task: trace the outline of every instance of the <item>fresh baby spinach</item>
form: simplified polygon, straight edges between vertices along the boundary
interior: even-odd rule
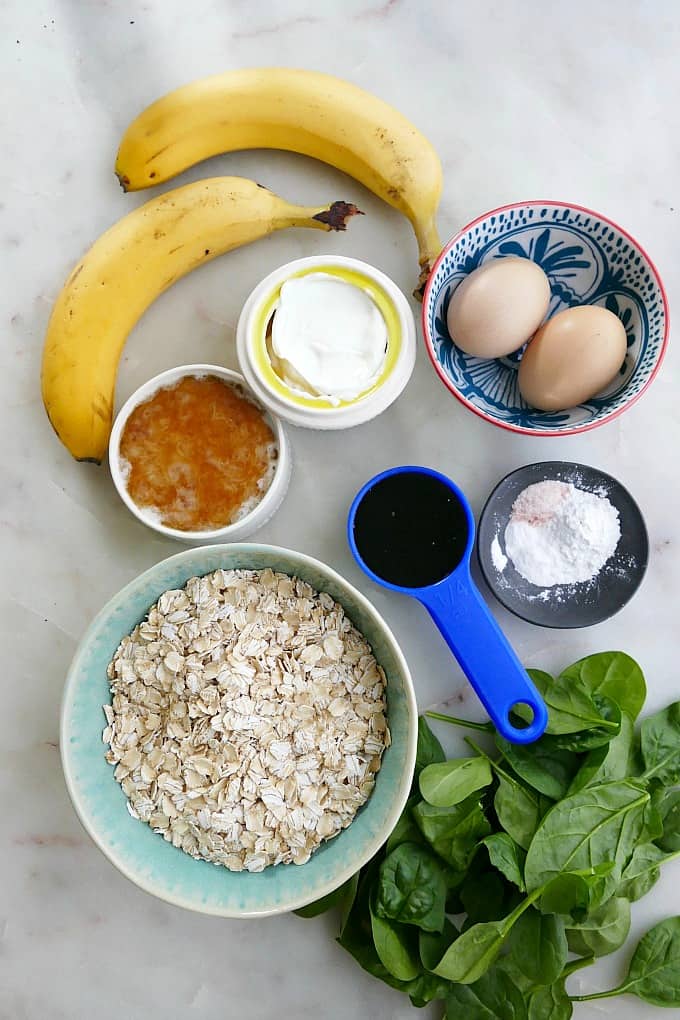
[[[418,951],[417,931],[409,926],[386,920],[378,915],[375,910],[372,896],[369,904],[369,908],[373,940],[378,957],[385,968],[398,980],[408,982],[417,977],[421,969]]]
[[[630,901],[624,897],[615,897],[596,910],[590,913],[583,921],[568,928],[566,933],[569,948],[572,952],[585,956],[603,956],[613,952],[623,944],[628,936],[630,928]]]
[[[420,716],[418,722],[418,732],[414,781],[414,787],[423,769],[432,764],[444,762],[446,757],[441,744],[438,739],[432,732],[424,716]]]
[[[523,875],[524,865],[526,854],[515,842],[507,832],[498,832],[485,837],[481,842],[487,849],[490,862],[504,877],[521,891],[525,890]]]
[[[488,761],[479,757],[453,759],[442,763],[429,764],[420,774],[419,783],[421,796],[430,804],[437,807],[450,807],[459,803],[477,791],[491,784],[492,774]]]
[[[445,1000],[448,1020],[570,1020],[575,1003],[627,992],[658,1006],[680,1007],[680,918],[671,918],[652,929],[639,943],[624,982],[609,991],[570,997],[564,985],[571,974],[624,944],[630,927],[630,903],[651,890],[663,866],[680,854],[680,771],[680,702],[634,725],[645,697],[645,681],[637,664],[622,652],[608,652],[578,660],[555,679],[545,672],[532,672],[549,708],[548,732],[532,745],[507,744],[488,723],[474,723],[430,712],[430,717],[490,734],[498,750],[491,755],[467,739],[475,754],[447,761],[441,745],[424,718],[419,721],[417,764],[410,797],[388,841],[348,884],[297,912],[308,918],[334,907],[341,910],[339,942],[367,972],[410,997],[414,1007]],[[568,951],[581,955],[567,963]]]
[[[634,722],[640,713],[646,697],[646,685],[642,671],[637,663],[629,656],[622,652],[600,652],[583,658],[570,666],[559,675],[558,682],[565,686],[576,685],[592,694],[603,695],[618,705],[621,710]]]
[[[532,908],[522,915],[514,926],[510,941],[510,955],[518,969],[535,985],[550,985],[559,978],[567,961],[568,948],[564,922],[562,918],[554,914],[543,914]]]
[[[500,875],[495,872],[487,870],[473,875],[469,873],[462,885],[460,891],[460,897],[463,910],[467,914],[466,927],[481,921],[492,921],[502,919],[514,905],[508,907],[506,891],[509,888]]]
[[[633,722],[627,714],[622,714],[620,731],[609,743],[588,751],[573,779],[567,792],[571,794],[587,787],[622,779],[633,774],[631,762],[633,735]]]
[[[541,809],[537,795],[525,787],[508,771],[492,760],[468,737],[468,743],[477,753],[488,761],[498,780],[498,785],[494,798],[494,807],[500,823],[503,828],[521,848],[527,849],[538,826],[541,816]]]
[[[353,901],[357,890],[359,874],[357,873],[337,889],[318,900],[294,911],[297,915],[303,918],[313,918],[330,909],[337,907],[348,909]]]
[[[553,800],[558,800],[566,794],[579,766],[579,758],[576,753],[558,748],[548,740],[542,739],[531,745],[520,745],[511,743],[497,735],[496,744],[509,766],[513,769],[514,773],[530,787]]]
[[[412,810],[419,801],[419,797],[416,795],[410,797],[399,819],[386,844],[386,850],[388,854],[397,847],[403,843],[410,842],[422,842],[422,837],[413,817]]]
[[[474,797],[470,798],[449,808],[437,808],[422,801],[413,808],[412,815],[421,833],[434,852],[455,871],[465,871],[469,865],[478,842],[492,831],[479,800]]]
[[[446,1020],[514,1020],[527,1020],[527,1008],[525,1000],[520,990],[503,970],[494,969],[473,984],[463,985],[453,985],[446,999]]]
[[[587,1001],[606,998],[625,993],[633,994],[654,1005],[671,1008],[680,1006],[680,917],[676,916],[662,921],[645,934],[638,944],[631,960],[627,976],[619,986],[608,991],[571,997],[572,1001]]]
[[[603,709],[607,707],[606,699],[599,698],[596,704],[595,696],[576,684],[563,684],[545,672],[529,669],[529,673],[544,699],[549,711],[549,716],[546,733],[559,736],[589,732],[598,735],[595,739],[605,743],[618,732],[620,723],[614,718],[610,718],[610,713],[603,714]]]
[[[573,1013],[573,1005],[566,992],[564,979],[561,979],[548,986],[539,988],[532,992],[529,999],[527,1020],[571,1020]]]
[[[467,984],[477,981],[495,961],[515,925],[532,904],[543,893],[543,887],[534,891],[518,904],[510,914],[498,921],[483,922],[474,924],[460,935],[447,950],[438,964],[433,968],[434,972],[452,981]]]
[[[646,894],[660,878],[660,868],[662,864],[680,855],[680,851],[668,854],[652,843],[638,845],[635,849],[631,858],[623,872],[618,890],[619,895],[624,896],[631,901],[636,901]]]
[[[607,892],[606,880],[613,870],[613,863],[608,862],[576,873],[563,872],[557,875],[548,883],[537,904],[542,913],[552,913],[563,916],[577,922],[581,921],[587,914],[605,899]]]
[[[420,930],[418,934],[418,942],[420,959],[423,967],[428,971],[432,971],[449,947],[458,936],[458,931],[451,921],[447,918],[441,933],[432,933]]]
[[[670,786],[680,783],[680,702],[675,702],[662,711],[643,720],[641,727],[641,751],[644,764],[644,777],[648,780],[656,780],[666,786]]]
[[[391,852],[381,864],[374,912],[381,918],[418,926],[427,931],[441,932],[444,926],[447,884],[445,871],[431,852],[418,844],[404,843]]]
[[[668,853],[673,853],[680,849],[680,790],[672,790],[667,792],[663,792],[656,805],[658,810],[662,828],[661,834],[654,840],[660,848]]]
[[[566,798],[551,809],[541,823],[528,849],[525,867],[525,879],[528,890],[536,889],[564,871],[578,871],[609,862],[614,863],[614,870],[605,881],[607,889],[613,891],[636,844],[643,826],[644,811],[649,801],[649,794],[640,783],[630,780],[609,783],[587,788]]]

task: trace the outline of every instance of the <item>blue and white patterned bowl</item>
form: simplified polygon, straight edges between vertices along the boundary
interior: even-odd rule
[[[472,221],[447,244],[434,267],[425,290],[422,313],[423,333],[428,353],[441,380],[462,403],[484,419],[509,430],[532,435],[570,435],[591,429],[618,416],[642,395],[660,367],[667,346],[669,319],[667,298],[657,270],[643,249],[629,234],[602,215],[582,207],[558,202],[531,201],[503,206]],[[604,393],[579,406],[560,412],[543,412],[529,406],[520,395],[516,378],[521,351],[503,359],[489,360],[468,356],[453,345],[445,323],[449,299],[461,280],[485,261],[506,256],[530,258],[541,266],[549,277],[552,294],[549,314],[583,303],[603,306],[618,315],[627,331],[628,351],[619,375]]]
[[[394,827],[409,794],[415,759],[417,735],[417,708],[408,666],[392,633],[371,602],[333,570],[311,557],[285,549],[260,544],[231,544],[191,549],[158,563],[127,585],[104,607],[85,634],[68,672],[61,712],[61,756],[68,789],[81,822],[100,849],[119,870],[142,889],[176,905],[204,913],[232,917],[263,916],[288,911],[314,901],[342,884],[375,854]],[[167,842],[144,823],[131,817],[126,808],[126,799],[106,760],[102,734],[105,723],[102,706],[111,700],[105,671],[123,636],[130,632],[164,591],[183,586],[190,577],[237,567],[249,569],[272,569],[300,577],[320,591],[326,591],[344,607],[349,617],[370,643],[387,676],[388,719],[393,742],[385,752],[373,793],[347,829],[323,844],[305,865],[277,865],[260,873],[234,872],[193,858]]]

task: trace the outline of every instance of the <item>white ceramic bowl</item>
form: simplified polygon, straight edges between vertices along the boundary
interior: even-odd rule
[[[242,309],[237,328],[237,354],[241,370],[251,388],[263,404],[279,417],[295,425],[319,430],[344,429],[367,422],[381,413],[395,401],[407,384],[414,368],[416,349],[416,330],[414,316],[406,297],[391,279],[379,270],[359,260],[335,255],[318,255],[289,262],[268,275],[251,293]],[[273,370],[266,351],[265,338],[267,325],[273,313],[281,286],[290,278],[314,272],[335,272],[350,282],[366,288],[380,309],[387,323],[389,340],[385,368],[380,378],[368,392],[351,401],[342,401],[336,406],[322,399],[296,394],[283,383]]]
[[[129,510],[140,521],[160,534],[190,545],[224,542],[241,541],[268,522],[282,502],[289,485],[291,470],[291,457],[289,445],[283,426],[279,419],[258,401],[249,390],[245,380],[239,373],[218,366],[206,364],[191,364],[177,367],[163,372],[149,380],[135,391],[125,403],[115,419],[109,443],[109,462],[112,479],[119,495]],[[149,513],[135,504],[128,492],[121,466],[120,441],[125,424],[135,407],[155,394],[159,389],[170,386],[187,376],[199,377],[209,375],[241,387],[260,408],[274,435],[278,450],[278,458],[272,482],[262,498],[253,509],[236,522],[221,528],[208,531],[183,531],[163,525]]]
[[[417,707],[408,665],[391,630],[373,605],[358,590],[328,566],[302,553],[266,545],[238,544],[189,549],[162,561],[131,581],[100,611],[82,639],[68,673],[61,709],[61,756],[68,789],[75,808],[87,832],[112,863],[143,890],[173,904],[199,912],[228,917],[254,917],[287,912],[331,893],[372,858],[391,833],[408,798],[414,769],[417,739]],[[127,812],[125,796],[105,758],[102,732],[105,722],[102,706],[111,702],[106,669],[122,638],[138,624],[165,590],[183,587],[188,579],[218,569],[270,569],[301,577],[319,591],[325,591],[338,601],[369,643],[387,678],[387,715],[393,741],[385,751],[372,794],[346,829],[322,845],[305,865],[281,864],[258,873],[232,872],[184,853]]]

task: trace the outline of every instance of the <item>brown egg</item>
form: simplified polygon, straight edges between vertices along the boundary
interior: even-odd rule
[[[447,326],[454,343],[467,354],[485,358],[502,357],[520,348],[532,335],[545,317],[550,302],[550,285],[547,276],[539,266],[528,258],[506,257],[488,261],[468,275],[459,285],[450,300],[447,312]]]
[[[536,333],[523,355],[518,374],[519,389],[525,401],[533,407],[547,411],[565,410],[586,401],[600,392],[615,378],[624,360],[627,346],[625,329],[618,317],[606,309],[596,306],[583,305],[561,311],[548,320]]]

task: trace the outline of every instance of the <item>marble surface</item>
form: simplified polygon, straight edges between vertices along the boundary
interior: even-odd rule
[[[408,0],[271,0],[267,4],[232,0],[102,2],[4,0],[1,6],[0,248],[5,282],[0,298],[3,343],[0,517],[2,588],[3,705],[0,714],[0,1016],[1,1020],[170,1017],[379,1019],[415,1017],[407,1001],[364,974],[332,941],[329,921],[305,922],[291,916],[242,923],[190,914],[149,898],[116,872],[85,835],[71,809],[59,767],[58,714],[63,678],[79,636],[106,599],[143,568],[178,550],[137,523],[119,501],[106,470],[75,463],[54,438],[43,412],[38,385],[41,344],[51,304],[70,268],[95,236],[142,199],[122,194],[111,170],[119,135],[140,108],[177,84],[229,67],[277,63],[332,71],[376,92],[413,119],[442,153],[446,181],[439,220],[443,237],[488,208],[527,197],[568,199],[601,210],[638,237],[658,264],[672,305],[680,301],[676,243],[680,226],[680,133],[676,130],[680,72],[680,14],[674,1],[571,0],[570,4],[482,0],[471,4]],[[439,384],[421,347],[413,379],[400,400],[376,421],[346,435],[291,430],[296,469],[287,501],[259,538],[306,551],[331,563],[367,593],[397,632],[413,671],[421,708],[451,699],[461,715],[479,716],[479,708],[427,619],[408,603],[370,586],[354,566],[342,535],[346,510],[357,487],[376,470],[406,460],[423,462],[452,474],[478,509],[499,477],[518,465],[549,457],[579,460],[611,472],[632,490],[646,515],[653,549],[648,577],[634,601],[610,622],[576,633],[540,631],[493,608],[524,661],[551,670],[591,651],[620,647],[639,659],[648,677],[650,709],[680,696],[676,668],[680,417],[680,358],[673,342],[662,372],[644,399],[617,421],[581,437],[535,440],[502,432],[469,414]],[[373,262],[410,293],[415,276],[416,248],[407,222],[332,169],[283,153],[242,153],[220,158],[185,175],[243,173],[307,205],[345,197],[367,212],[343,237],[287,232],[217,260],[173,287],[150,309],[128,340],[119,376],[118,404],[148,376],[183,361],[214,360],[235,367],[234,328],[242,301],[261,276],[290,258],[326,251],[344,252]],[[634,933],[680,908],[678,864],[634,910]],[[580,1007],[575,1016],[588,1020],[616,1012],[622,1020],[656,1016],[654,1009],[629,999]],[[585,991],[617,982],[627,951],[606,959],[579,982]]]

